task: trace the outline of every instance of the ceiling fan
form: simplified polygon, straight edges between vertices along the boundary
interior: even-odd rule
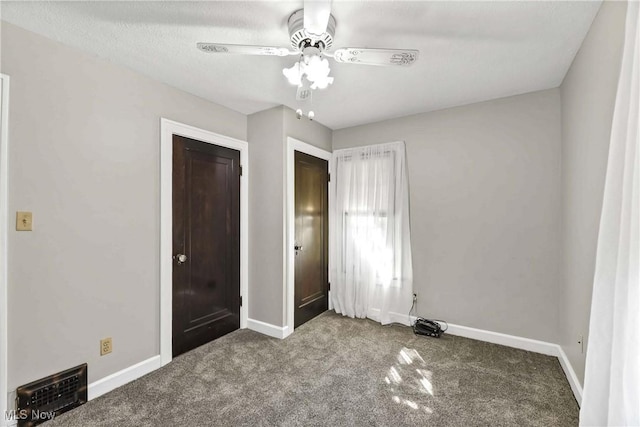
[[[299,55],[301,59],[291,67],[283,69],[283,73],[291,84],[298,86],[297,99],[301,101],[310,99],[312,90],[325,88],[334,81],[330,75],[329,61],[325,57],[331,58],[337,62],[344,63],[385,66],[411,66],[417,59],[419,51],[410,49],[359,48],[355,47],[340,48],[332,51],[337,21],[331,13],[331,0],[305,0],[303,9],[295,11],[288,19],[288,26],[291,48],[280,47],[198,42],[197,48],[207,53],[279,56]]]

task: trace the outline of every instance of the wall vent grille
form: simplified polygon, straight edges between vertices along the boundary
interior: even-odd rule
[[[18,426],[31,427],[48,420],[57,415],[72,409],[87,402],[87,364],[78,366],[22,386],[17,389],[17,404]]]

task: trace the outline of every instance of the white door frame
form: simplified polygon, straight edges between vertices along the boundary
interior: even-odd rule
[[[8,408],[8,302],[8,276],[7,272],[8,262],[8,245],[7,241],[8,227],[8,119],[9,97],[9,76],[0,73],[0,207],[0,262],[0,418],[0,425],[5,425],[6,421],[5,415]]]
[[[286,320],[285,325],[285,337],[294,332],[295,284],[295,253],[294,249],[295,239],[295,151],[302,152],[328,161],[328,172],[332,171],[332,153],[291,137],[287,137],[286,166],[286,205],[284,247],[285,259],[285,276],[284,303]],[[333,194],[332,196],[331,186],[327,183],[328,187],[329,209],[332,204]],[[331,308],[331,301],[329,297],[329,308]]]
[[[242,305],[240,309],[240,328],[247,328],[248,303],[248,192],[249,172],[248,145],[247,142],[163,118],[161,122],[160,161],[160,313],[160,347],[161,365],[164,366],[172,360],[172,293],[173,279],[172,274],[173,264],[172,205],[173,135],[178,135],[216,145],[240,151],[240,163],[242,167],[242,174],[240,178],[240,293],[242,297]]]

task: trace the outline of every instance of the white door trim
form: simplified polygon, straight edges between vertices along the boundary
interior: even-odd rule
[[[163,118],[161,122],[160,160],[160,313],[160,347],[161,365],[164,366],[172,360],[172,270],[173,266],[172,255],[172,173],[173,135],[179,135],[212,144],[240,151],[240,163],[242,167],[242,175],[240,179],[240,291],[243,302],[240,311],[240,328],[247,328],[248,306],[248,199],[249,165],[247,142]]]
[[[299,151],[328,161],[328,171],[332,171],[332,153],[291,137],[287,137],[286,174],[286,196],[284,237],[285,269],[284,273],[285,281],[284,297],[286,337],[294,332],[294,304],[295,282],[294,272],[295,260],[294,242],[295,232],[295,161],[294,151]],[[331,186],[327,182],[328,188],[329,206],[332,206],[332,196]]]
[[[8,282],[7,268],[8,264],[8,137],[9,80],[9,76],[0,73],[0,207],[0,323],[0,424],[5,424],[5,415],[8,408],[8,384],[7,380],[8,372]]]

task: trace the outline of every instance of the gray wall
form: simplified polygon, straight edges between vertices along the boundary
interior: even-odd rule
[[[291,136],[327,150],[397,140],[406,140],[411,191],[412,234],[418,314],[478,328],[561,343],[581,379],[585,362],[576,338],[587,333],[593,268],[612,112],[623,36],[625,3],[604,3],[560,90],[556,89],[371,124],[332,132],[320,123],[296,119],[292,109],[277,107],[248,117],[3,22],[1,71],[11,76],[9,213],[26,209],[34,212],[34,232],[9,232],[9,389],[87,360],[91,382],[159,353],[159,118],[165,117],[250,142],[250,318],[280,326],[285,324],[283,247],[286,137]],[[114,354],[100,358],[97,343],[107,335],[114,338]]]
[[[250,250],[249,291],[249,319],[257,320],[282,327],[283,297],[283,257],[282,253],[283,243],[283,174],[284,160],[282,144],[283,126],[282,107],[277,107],[250,115],[248,121],[249,160],[251,171],[250,175],[249,202],[250,207],[249,220]]]
[[[562,230],[563,254],[562,283],[559,308],[560,343],[580,380],[584,377],[585,356],[578,341],[579,334],[587,338],[589,321],[596,248],[608,154],[610,132],[624,37],[626,2],[604,2],[568,73],[561,86],[562,108],[562,163],[563,225]]]
[[[250,201],[252,208],[250,212],[250,268],[249,279],[251,284],[249,294],[250,299],[249,318],[278,326],[286,325],[285,295],[285,249],[284,245],[286,177],[286,157],[287,137],[293,137],[331,152],[331,130],[319,123],[305,118],[298,120],[293,110],[283,106],[274,108],[253,114],[248,117],[248,136],[251,168]]]
[[[89,362],[90,382],[159,354],[159,164],[160,118],[165,117],[241,139],[246,139],[247,120],[246,116],[182,92],[120,67],[49,40],[6,23],[2,23],[1,71],[11,76],[9,139],[9,218],[20,209],[34,212],[34,232],[9,231],[9,389],[84,362]],[[99,354],[99,339],[113,337],[113,353],[102,358]]]
[[[425,317],[443,319],[456,324],[553,342],[557,341],[560,229],[560,158],[561,134],[559,89],[545,91],[334,131],[333,149],[401,140],[406,141],[410,190],[410,207],[415,290],[418,294],[418,314]]]
[[[311,121],[305,118],[297,119],[295,111],[287,107],[283,107],[284,121],[284,126],[283,133],[286,141],[286,137],[292,137],[330,152],[332,151],[332,130],[316,121]]]

